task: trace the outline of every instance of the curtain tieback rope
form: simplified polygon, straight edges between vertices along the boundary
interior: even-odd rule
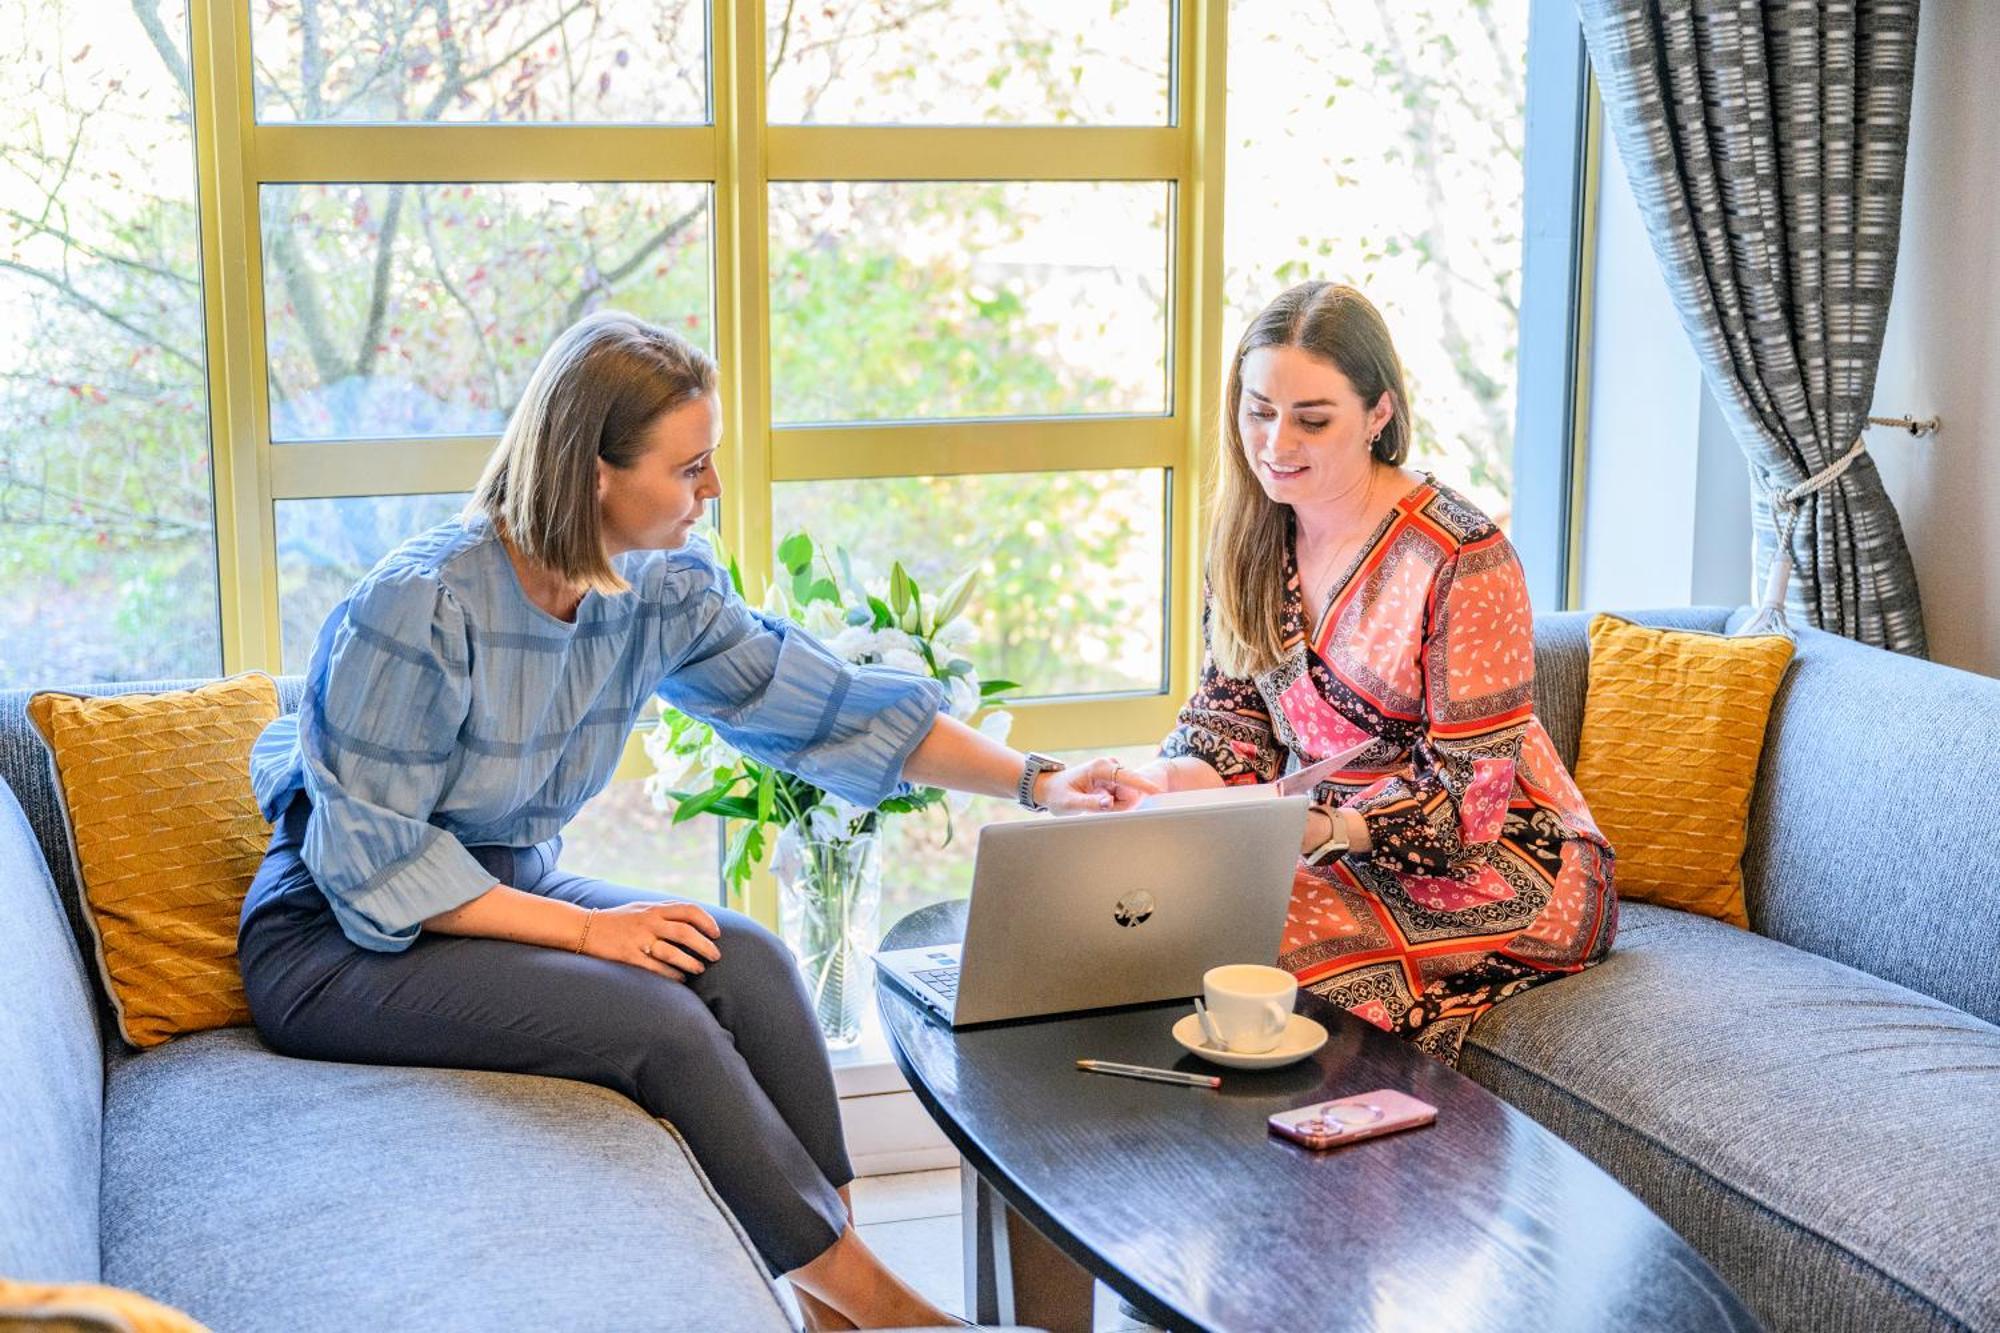
[[[1853,444],[1835,461],[1797,485],[1781,491],[1774,489],[1771,498],[1772,523],[1778,539],[1775,556],[1758,609],[1737,634],[1788,633],[1784,606],[1792,568],[1791,540],[1807,497],[1831,485],[1842,476],[1866,449],[1866,438],[1858,435]]]

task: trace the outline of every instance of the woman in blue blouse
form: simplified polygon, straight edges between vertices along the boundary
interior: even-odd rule
[[[1013,797],[1060,812],[1127,807],[1152,787],[1103,760],[1065,770],[1009,749],[944,715],[936,681],[840,661],[798,627],[747,608],[692,529],[720,490],[712,457],[722,428],[712,360],[681,338],[628,316],[604,311],[567,330],[542,358],[465,514],[409,541],[378,564],[329,616],[314,646],[299,712],[270,726],[252,753],[252,781],[275,836],[243,909],[238,955],[258,1030],[272,1049],[307,1058],[508,1070],[581,1079],[618,1089],[680,1131],[774,1272],[787,1274],[816,1328],[953,1323],[886,1270],[855,1235],[845,1197],[851,1176],[828,1062],[795,965],[783,945],[749,918],[562,871],[559,830],[610,779],[641,706],[656,692],[745,751],[869,807],[914,783]]]

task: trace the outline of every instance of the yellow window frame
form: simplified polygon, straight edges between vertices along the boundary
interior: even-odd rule
[[[274,505],[284,500],[468,490],[495,440],[491,436],[272,444],[270,436],[259,191],[266,184],[333,181],[645,181],[708,183],[712,191],[716,337],[726,423],[721,531],[754,589],[771,573],[772,486],[783,481],[1055,470],[1162,468],[1169,476],[1166,690],[1049,701],[1016,707],[1015,744],[1036,749],[1090,749],[1147,743],[1166,732],[1200,665],[1200,496],[1221,374],[1222,205],[1228,0],[1176,0],[1173,125],[1162,127],[852,127],[767,125],[765,117],[765,0],[712,0],[710,15],[713,124],[690,126],[442,125],[259,125],[255,118],[248,0],[190,0],[223,659],[226,672],[281,666]],[[1170,412],[1163,416],[773,427],[769,375],[768,185],[785,180],[950,180],[1145,180],[1173,185]],[[635,744],[619,776],[647,771]]]

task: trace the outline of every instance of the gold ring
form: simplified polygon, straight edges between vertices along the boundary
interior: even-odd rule
[[[650,941],[642,946],[642,952],[650,959],[653,955]]]

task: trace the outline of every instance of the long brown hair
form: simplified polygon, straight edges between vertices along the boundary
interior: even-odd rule
[[[482,474],[465,512],[487,514],[505,533],[522,555],[571,582],[611,595],[629,587],[610,564],[601,538],[597,461],[628,469],[644,453],[646,431],[661,414],[705,396],[716,387],[715,361],[680,335],[617,310],[600,310],[584,317],[561,333],[543,355]]]
[[[1282,659],[1281,617],[1285,593],[1286,548],[1292,533],[1292,509],[1268,498],[1245,455],[1239,424],[1243,361],[1250,352],[1264,347],[1295,346],[1339,369],[1367,407],[1374,408],[1385,392],[1391,397],[1391,417],[1369,448],[1376,462],[1398,467],[1408,455],[1411,431],[1404,375],[1385,321],[1369,299],[1351,286],[1313,280],[1288,288],[1248,324],[1231,361],[1222,408],[1221,440],[1211,492],[1210,595],[1210,650],[1217,667],[1229,676],[1248,677],[1269,669]]]

